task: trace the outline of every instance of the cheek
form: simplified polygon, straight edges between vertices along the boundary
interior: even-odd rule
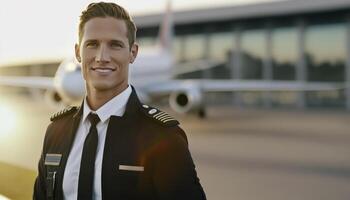
[[[96,55],[96,50],[90,49],[84,48],[86,49],[82,49],[80,52],[81,57],[82,61],[89,62],[93,57],[94,59],[95,53]]]
[[[86,80],[88,72],[87,66],[86,66],[82,64],[82,68],[81,72],[84,79],[85,80]]]
[[[124,53],[126,54],[121,54],[113,56],[113,59],[115,63],[119,66],[123,68],[122,70],[128,66],[130,62],[130,59],[129,54]]]

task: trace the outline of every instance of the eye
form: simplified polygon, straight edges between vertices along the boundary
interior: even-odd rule
[[[93,41],[89,42],[87,42],[85,46],[88,48],[94,48],[98,46],[97,42]]]
[[[109,45],[113,48],[119,48],[117,49],[122,48],[123,48],[123,44],[122,44],[118,42],[113,42]]]

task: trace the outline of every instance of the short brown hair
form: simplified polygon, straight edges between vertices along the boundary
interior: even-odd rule
[[[92,3],[88,5],[87,9],[83,11],[80,17],[79,30],[79,43],[80,45],[82,39],[86,22],[93,18],[98,17],[115,17],[113,18],[124,20],[126,24],[128,32],[127,35],[129,43],[130,48],[135,41],[136,39],[136,33],[137,29],[131,17],[127,11],[122,7],[114,3],[110,2],[101,2],[97,3]]]

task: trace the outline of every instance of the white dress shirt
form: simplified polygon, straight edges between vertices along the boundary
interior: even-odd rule
[[[63,192],[65,200],[76,200],[78,193],[78,187],[80,166],[82,153],[83,148],[85,139],[89,131],[90,127],[90,123],[87,117],[90,112],[96,113],[99,117],[101,121],[97,124],[98,136],[98,144],[96,154],[95,166],[93,200],[101,200],[102,198],[101,178],[102,162],[104,148],[107,129],[110,117],[111,115],[117,116],[121,116],[124,114],[127,102],[132,91],[130,85],[124,91],[110,100],[97,110],[96,111],[92,111],[87,103],[86,98],[83,104],[83,115],[80,122],[67,162],[64,174],[63,183]]]

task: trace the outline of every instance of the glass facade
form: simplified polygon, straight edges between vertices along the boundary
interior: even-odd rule
[[[296,69],[295,71],[296,64],[298,57],[298,50],[297,31],[295,27],[278,27],[273,29],[271,35],[271,44],[272,51],[271,59],[272,57],[273,76],[272,76],[274,80],[295,80],[296,76],[295,75]]]
[[[214,62],[218,63],[218,65],[212,68],[209,72],[212,78],[225,79],[231,79],[232,69],[231,57],[235,47],[235,40],[234,33],[231,31],[227,31],[225,32],[219,32],[215,33],[215,32],[211,33],[208,42],[208,57],[209,59],[214,61]]]
[[[183,58],[184,61],[189,61],[199,59],[203,59],[205,56],[206,46],[205,41],[206,43],[206,35],[204,34],[192,34],[194,35],[189,35],[183,36],[184,41]]]
[[[266,31],[263,29],[254,29],[250,30],[243,30],[241,33],[241,67],[240,65],[241,72],[240,77],[243,79],[250,79],[259,80],[263,78],[263,62],[267,59],[266,42]],[[263,105],[263,92],[241,92],[241,95],[235,97],[239,98],[242,105]]]
[[[172,45],[173,45],[173,52],[175,57],[175,61],[179,63],[180,63],[185,60],[185,56],[184,52],[185,46],[185,42],[184,37],[180,36],[177,36],[174,41]]]
[[[247,30],[242,32],[241,39],[241,76],[244,79],[262,79],[263,60],[267,58],[266,55],[266,35],[264,29],[260,29],[256,30]]]
[[[140,37],[142,38],[138,38],[138,42],[141,48],[145,48],[153,46],[156,44],[156,38],[154,37]]]
[[[227,62],[230,55],[235,46],[235,40],[234,33],[232,32],[217,32],[219,33],[214,33],[210,35],[209,42],[209,58],[212,59],[224,62]]]
[[[289,26],[277,27],[272,28],[271,35],[271,48],[272,80],[296,80],[296,64],[298,60],[298,46],[297,29],[294,24]],[[297,92],[275,92],[270,94],[270,98],[272,106],[277,106],[290,107],[295,106],[297,101]]]
[[[322,24],[310,24],[307,28],[305,34],[305,60],[307,67],[307,77],[308,81],[344,82],[345,78],[345,61],[347,56],[346,43],[346,23],[324,23]],[[309,92],[306,95],[306,102],[308,106],[315,107],[325,106],[332,107],[344,106],[345,100],[345,96],[343,91],[337,91]]]
[[[345,70],[346,48],[346,28],[345,23],[337,23],[333,24],[308,25],[305,33],[305,60],[307,64],[308,76],[308,81],[344,81],[345,77]]]

